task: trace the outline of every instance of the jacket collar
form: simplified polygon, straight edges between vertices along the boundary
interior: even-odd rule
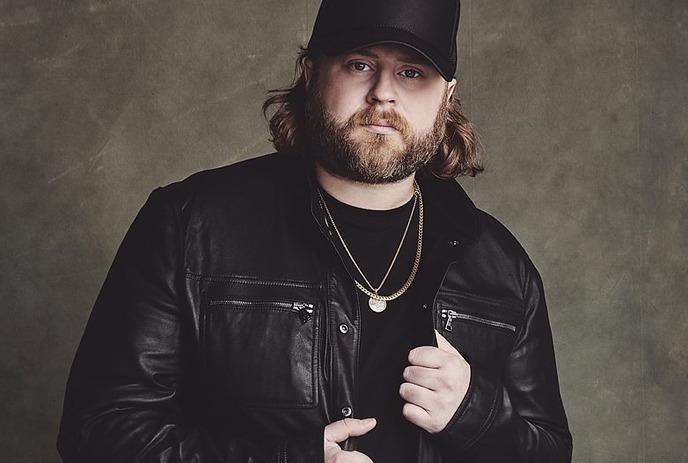
[[[424,205],[435,219],[434,225],[437,231],[451,240],[455,240],[463,243],[476,241],[480,232],[477,208],[457,181],[453,179],[442,180],[431,175],[418,173],[416,178],[423,195]],[[318,192],[318,184],[312,160],[303,154],[296,154],[307,179],[311,211],[313,216],[321,229],[326,235],[333,236],[333,232],[330,228],[323,206],[320,202]]]
[[[429,174],[420,173],[415,176],[424,196],[425,203],[430,210],[434,212],[439,230],[443,232],[450,238],[464,243],[469,242],[475,242],[478,238],[480,231],[478,216],[478,210],[461,185],[454,179],[439,179]]]

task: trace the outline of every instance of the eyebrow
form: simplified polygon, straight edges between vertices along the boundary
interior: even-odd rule
[[[420,56],[412,54],[401,52],[399,59],[410,64],[423,65],[427,66],[430,65],[429,61]],[[373,58],[379,58],[378,55],[366,49],[360,49],[358,50],[354,50],[349,54],[358,54],[366,56]]]

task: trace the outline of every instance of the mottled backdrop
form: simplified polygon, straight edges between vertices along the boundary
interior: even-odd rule
[[[482,0],[464,1],[459,41],[459,88],[467,112],[480,130],[487,155],[485,174],[462,181],[478,205],[500,218],[521,241],[544,276],[558,359],[562,391],[573,431],[575,462],[688,462],[688,352],[687,269],[688,11],[686,0]],[[151,189],[202,170],[272,151],[260,107],[267,90],[291,83],[297,44],[306,44],[317,9],[317,0],[174,0],[0,0],[0,296],[2,312],[0,335],[0,457],[7,462],[58,462],[55,441],[67,371],[89,312],[124,233]]]

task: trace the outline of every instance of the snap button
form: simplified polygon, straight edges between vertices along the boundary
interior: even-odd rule
[[[343,417],[350,417],[352,414],[352,408],[349,406],[345,406],[341,408],[341,413]]]
[[[460,243],[459,242],[458,240],[453,240],[449,241],[449,243],[451,246],[456,246]]]
[[[428,307],[428,305],[426,304],[422,304],[422,308],[425,309],[429,308]]]
[[[343,323],[339,324],[339,331],[343,334],[344,334],[348,333],[349,329],[349,327],[347,324]]]

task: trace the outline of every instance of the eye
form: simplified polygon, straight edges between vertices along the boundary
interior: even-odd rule
[[[360,61],[352,61],[346,64],[351,69],[352,69],[356,72],[364,72],[366,69],[366,67],[370,67],[367,63]],[[402,70],[403,77],[413,80],[415,80],[423,76],[423,74],[417,70],[412,68]]]
[[[348,66],[356,71],[360,71],[361,72],[365,70],[362,67],[368,66],[368,64],[360,61],[353,61],[349,63],[348,62]]]
[[[422,74],[418,71],[414,69],[407,69],[401,72],[405,73],[404,77],[407,77],[411,79],[416,79],[422,76]],[[416,73],[414,74],[408,75],[410,74],[408,73]],[[414,76],[415,74],[415,78]]]

